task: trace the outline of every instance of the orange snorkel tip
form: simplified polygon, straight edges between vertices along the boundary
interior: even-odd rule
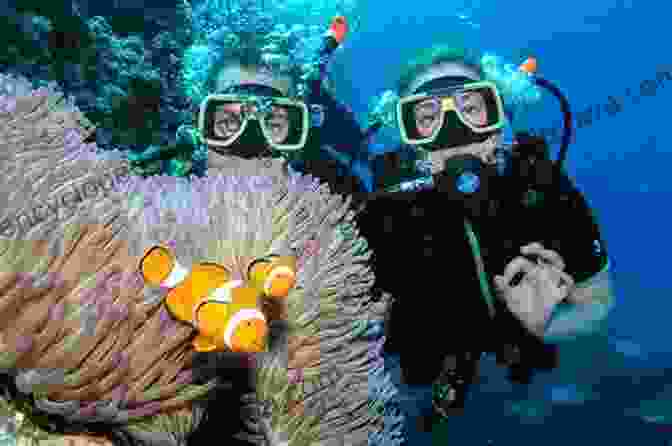
[[[527,73],[531,75],[536,73],[537,71],[537,62],[536,58],[532,57],[528,57],[519,67],[519,70]]]
[[[339,44],[342,43],[348,30],[348,26],[346,18],[343,16],[337,16],[332,19],[330,29],[331,33],[334,38]]]

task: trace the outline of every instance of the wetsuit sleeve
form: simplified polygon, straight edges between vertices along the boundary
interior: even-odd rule
[[[402,262],[397,261],[400,251],[404,251],[403,247],[405,239],[399,240],[404,231],[413,230],[409,216],[412,199],[401,193],[396,194],[381,192],[366,195],[361,199],[362,209],[357,216],[357,224],[360,235],[364,237],[373,253],[372,263],[376,274],[376,284],[388,291],[399,289],[399,282],[406,276],[400,273]]]
[[[324,108],[325,118],[319,131],[320,135],[320,145],[328,145],[333,147],[338,152],[346,153],[350,156],[357,156],[362,149],[364,133],[353,112],[347,107],[332,96],[323,85],[319,90],[319,93],[315,92],[315,87],[311,92],[310,103],[320,105]]]
[[[557,226],[555,231],[549,231],[553,234],[551,239],[545,241],[548,248],[556,251],[562,256],[566,266],[566,272],[579,284],[591,278],[608,267],[608,257],[604,242],[595,215],[583,194],[574,185],[563,171],[559,179],[559,197],[551,207],[555,208],[550,216]]]
[[[381,191],[385,190],[390,191],[394,191],[398,190],[401,184],[407,182],[416,180],[424,174],[418,170],[416,163],[418,159],[417,154],[415,151],[405,146],[401,146],[392,151],[383,152],[372,158],[371,164],[374,177],[374,182],[375,190]]]

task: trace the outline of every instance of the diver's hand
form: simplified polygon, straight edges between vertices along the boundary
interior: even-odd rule
[[[557,252],[545,249],[540,243],[533,243],[521,248],[521,256],[515,258],[506,266],[503,276],[495,276],[495,284],[501,298],[505,301],[510,311],[534,334],[541,337],[553,311],[558,303],[569,296],[574,287],[574,280],[564,271],[565,265],[561,257]],[[514,285],[510,282],[520,273],[524,274],[522,280]],[[535,262],[524,256],[537,257]]]

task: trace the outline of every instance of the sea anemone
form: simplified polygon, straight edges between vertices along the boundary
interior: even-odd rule
[[[53,91],[30,92],[4,100],[11,105],[0,116],[0,322],[0,366],[10,389],[9,405],[33,421],[35,435],[47,432],[120,432],[148,442],[169,426],[168,439],[179,445],[208,416],[203,400],[217,389],[232,385],[226,370],[207,378],[191,342],[195,329],[172,318],[162,305],[164,291],[147,288],[137,273],[138,261],[146,249],[157,243],[169,243],[187,267],[192,262],[215,261],[242,275],[249,260],[273,253],[293,253],[301,257],[297,283],[282,309],[264,308],[270,321],[280,322],[269,351],[254,360],[254,392],[241,402],[255,409],[248,412],[249,435],[272,440],[272,444],[310,445],[341,438],[362,446],[371,434],[396,436],[399,428],[396,417],[381,409],[395,392],[381,374],[379,390],[371,391],[371,372],[382,373],[377,329],[366,327],[380,323],[388,300],[372,292],[373,274],[368,263],[371,254],[358,232],[349,203],[310,176],[284,175],[273,166],[251,159],[202,178],[153,177],[146,179],[128,176],[128,162],[118,154],[96,155],[96,147],[82,142],[90,129],[82,124],[79,111]]]

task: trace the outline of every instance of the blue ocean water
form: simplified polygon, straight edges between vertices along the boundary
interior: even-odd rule
[[[463,416],[454,418],[439,434],[412,433],[410,444],[522,446],[553,445],[667,445],[672,441],[672,431],[662,423],[672,417],[672,400],[663,391],[672,380],[672,354],[669,318],[671,287],[669,280],[667,253],[672,247],[668,230],[672,216],[668,204],[672,193],[669,178],[672,154],[665,136],[668,105],[672,99],[672,79],[650,83],[672,69],[672,62],[663,37],[670,5],[651,2],[613,1],[540,3],[525,0],[507,3],[483,1],[442,2],[430,0],[384,2],[366,1],[366,26],[339,57],[339,71],[347,101],[358,111],[365,111],[367,98],[395,85],[399,67],[420,49],[439,42],[456,42],[484,51],[490,51],[518,64],[530,55],[538,58],[540,75],[556,83],[566,95],[576,116],[590,107],[601,110],[599,118],[578,128],[565,165],[596,211],[613,264],[617,303],[602,334],[561,346],[559,370],[538,377],[528,389],[510,386],[497,366],[486,363]],[[550,95],[529,117],[531,129],[557,128],[561,118],[557,102]],[[648,411],[660,412],[659,423],[642,420],[637,409],[646,401]],[[419,406],[427,406],[427,393],[418,389],[412,392]],[[621,105],[619,112],[606,112],[611,96]],[[373,58],[386,61],[384,66],[366,64]],[[357,88],[346,91],[356,81]]]
[[[516,64],[533,55],[539,62],[539,73],[559,86],[568,97],[576,118],[576,135],[565,166],[596,211],[613,264],[617,304],[603,333],[562,345],[559,369],[539,377],[527,388],[508,384],[501,369],[485,359],[480,379],[469,399],[464,415],[452,420],[438,432],[427,433],[416,430],[415,418],[428,403],[429,389],[410,389],[399,383],[402,405],[408,417],[409,444],[534,446],[541,445],[667,445],[672,441],[672,397],[668,385],[672,383],[672,330],[668,321],[672,286],[667,280],[672,238],[669,233],[672,189],[669,183],[672,154],[665,136],[672,92],[672,78],[665,80],[664,73],[672,73],[667,36],[671,6],[661,2],[624,0],[587,2],[574,0],[552,3],[521,1],[511,2],[417,0],[411,3],[385,0],[360,0],[357,5],[362,27],[348,39],[331,64],[331,75],[341,101],[350,105],[363,124],[372,97],[393,86],[402,64],[422,49],[436,43],[457,43],[501,56]],[[530,127],[538,130],[557,127],[561,116],[556,102],[550,97],[528,116]],[[396,143],[394,132],[385,132],[375,142],[372,151],[389,151]],[[398,381],[395,358],[388,358],[388,366]],[[278,3],[291,12],[292,1]]]

